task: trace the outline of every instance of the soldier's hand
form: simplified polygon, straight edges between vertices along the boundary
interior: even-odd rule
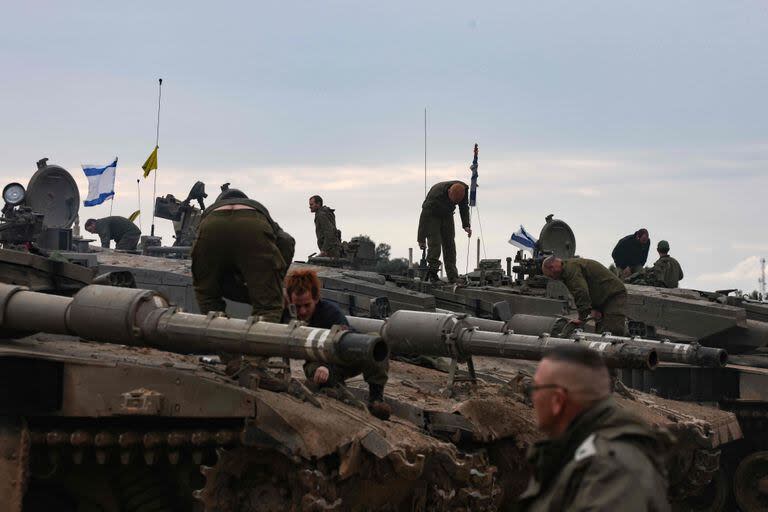
[[[426,247],[426,242],[424,241],[418,241],[417,244],[418,242],[419,249],[424,250]]]
[[[600,311],[593,309],[590,314],[591,317],[596,321],[601,319],[603,315],[602,314]]]
[[[468,236],[469,237],[471,237],[472,231],[471,227],[466,227],[462,229],[464,229]]]
[[[315,372],[313,378],[314,383],[318,385],[324,384],[328,381],[329,375],[329,369],[324,366],[319,366]]]

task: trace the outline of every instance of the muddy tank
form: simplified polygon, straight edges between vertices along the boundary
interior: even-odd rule
[[[1,284],[0,289],[0,378],[3,382],[0,398],[1,496],[8,511],[93,511],[353,510],[494,510],[501,494],[494,482],[494,468],[480,455],[424,434],[407,421],[380,421],[355,404],[311,392],[285,372],[285,390],[263,389],[258,378],[228,375],[216,359],[191,355],[218,352],[337,360],[386,357],[386,346],[380,338],[338,331],[321,333],[322,343],[307,346],[306,340],[317,333],[296,323],[285,325],[180,312],[155,291],[88,284],[71,297],[35,292],[18,285]]]
[[[483,498],[476,505],[486,507],[488,503],[508,503],[527,477],[523,454],[536,435],[532,411],[519,392],[519,383],[531,375],[535,368],[532,363],[482,356],[473,357],[474,372],[460,369],[449,360],[426,356],[438,366],[431,369],[393,360],[386,397],[395,412],[395,422],[409,432],[413,428],[428,434],[433,442],[450,441],[458,461],[463,455],[474,461],[480,474],[496,473],[499,481],[511,483],[506,492],[497,488],[470,492]],[[315,266],[323,283],[323,295],[353,316],[385,319],[394,311],[436,312],[440,309],[471,314],[483,318],[505,318],[512,314],[563,315],[569,311],[568,294],[539,279],[522,286],[513,286],[513,277],[497,282],[487,279],[472,286],[457,287],[351,269]],[[637,409],[652,424],[669,426],[681,440],[676,450],[674,494],[678,501],[693,495],[701,495],[718,469],[720,447],[739,438],[741,434],[732,414],[666,400],[634,391],[625,390],[616,398]],[[168,259],[96,248],[91,254],[61,252],[65,258],[80,263],[98,276],[123,276],[128,273],[135,286],[160,292],[172,303],[191,313],[197,311],[190,272],[190,261],[184,258],[183,246],[167,249],[180,259]],[[234,457],[223,455],[222,462],[213,464],[218,481],[240,481],[251,472]],[[294,416],[282,410],[267,415],[293,430],[292,419],[312,416],[313,409],[304,401]],[[258,389],[248,391],[271,397],[270,408],[291,404],[297,399]],[[329,451],[345,429],[338,418],[327,424],[332,440],[326,447]],[[250,306],[229,302],[226,309],[232,317],[248,318]],[[551,225],[554,242],[568,237],[570,228],[558,221]],[[330,460],[322,469],[311,467],[327,476],[343,471]],[[218,378],[227,379],[221,368],[204,363],[202,370],[216,372]],[[349,386],[362,399],[365,394],[364,385],[353,380]],[[494,263],[483,268],[487,275],[499,276]],[[523,258],[516,265],[535,270],[536,265]],[[300,365],[293,362],[292,370],[301,381]],[[308,455],[310,460],[325,459],[314,452]],[[311,442],[325,442],[314,434]],[[354,401],[341,397],[350,406],[354,407]],[[252,450],[241,443],[237,449]],[[223,497],[227,492],[210,491]],[[209,489],[216,489],[217,485],[205,485]],[[358,468],[355,460],[348,464]],[[368,451],[377,449],[371,443]]]
[[[729,365],[705,364],[682,365],[662,360],[657,369],[620,369],[617,374],[626,386],[666,398],[706,404],[735,413],[743,430],[744,440],[722,446],[722,465],[713,483],[711,505],[705,506],[704,510],[728,510],[735,505],[747,511],[768,509],[768,448],[764,434],[768,424],[768,305],[721,293],[627,284],[628,296],[627,305],[628,329],[632,336],[665,343],[666,348],[679,354],[718,350],[727,352]],[[521,250],[514,258],[507,258],[507,270],[501,269],[501,260],[481,260],[476,270],[465,277],[465,286],[456,286],[394,276],[385,276],[373,286],[340,285],[334,277],[325,280],[335,293],[364,293],[355,299],[359,304],[391,283],[417,294],[416,299],[404,306],[401,301],[391,302],[392,310],[404,308],[429,311],[418,307],[433,298],[436,310],[465,313],[483,320],[494,320],[519,334],[560,336],[568,317],[575,318],[572,299],[561,283],[544,279],[540,271],[540,261],[549,254],[572,258],[575,254],[575,236],[566,223],[548,216],[532,257],[526,257]],[[595,335],[583,332],[586,338]]]

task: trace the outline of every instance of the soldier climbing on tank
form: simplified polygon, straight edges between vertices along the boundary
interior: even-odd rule
[[[659,512],[671,510],[667,497],[667,479],[664,456],[670,439],[666,432],[653,431],[639,419],[617,406],[611,397],[611,378],[601,356],[595,351],[584,346],[575,344],[555,348],[545,355],[538,367],[531,385],[526,390],[533,404],[537,425],[546,438],[530,447],[528,455],[533,471],[528,487],[520,497],[520,509],[529,512],[560,511],[616,511]]]
[[[619,240],[612,252],[612,258],[621,277],[626,277],[641,270],[647,261],[650,244],[649,234],[647,229],[641,228],[633,234],[626,236]]]
[[[573,296],[579,316],[578,322],[583,322],[590,318],[595,319],[597,332],[609,332],[618,336],[624,336],[626,328],[625,310],[627,295],[625,286],[617,276],[597,261],[583,258],[575,258],[561,259],[554,256],[549,256],[542,263],[542,272],[548,278],[562,281]]]
[[[288,301],[295,309],[297,318],[305,322],[311,327],[327,329],[337,326],[348,329],[348,322],[345,316],[335,304],[320,298],[320,282],[315,270],[295,270],[286,277],[285,285]],[[306,362],[304,366],[305,376],[317,387],[327,387],[343,384],[346,380],[362,373],[369,387],[368,407],[371,414],[381,419],[387,420],[391,413],[391,408],[384,400],[383,391],[388,378],[388,362],[384,364],[373,364],[364,368],[350,367],[318,362]]]
[[[471,231],[468,201],[468,186],[463,182],[454,180],[437,183],[429,191],[423,203],[418,227],[417,240],[419,246],[422,250],[427,248],[428,271],[427,279],[433,281],[439,280],[438,273],[440,266],[440,255],[442,250],[446,274],[449,282],[456,282],[458,278],[458,271],[456,265],[455,231],[453,215],[458,204],[463,230],[471,237]]]
[[[202,313],[225,310],[224,298],[250,303],[253,315],[261,316],[265,321],[280,322],[283,310],[283,298],[282,283],[293,256],[295,244],[294,239],[280,228],[263,205],[249,198],[240,190],[226,188],[218,197],[215,202],[203,212],[191,254],[193,283],[199,308]]]
[[[100,219],[88,219],[85,224],[84,229],[90,233],[99,235],[102,247],[109,248],[111,239],[115,241],[117,250],[122,250],[131,251],[136,250],[137,245],[141,235],[141,231],[135,224],[125,217],[119,216],[111,216]]]
[[[318,248],[320,252],[319,256],[338,258],[341,254],[341,232],[336,228],[335,210],[323,205],[323,199],[319,195],[315,195],[309,198],[309,209],[314,215],[315,228]]]

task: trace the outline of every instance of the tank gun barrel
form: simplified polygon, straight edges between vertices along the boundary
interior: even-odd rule
[[[154,291],[96,285],[88,285],[71,298],[44,294],[30,291],[24,287],[0,283],[0,328],[6,330],[74,335],[85,339],[137,346],[146,346],[183,354],[224,352],[255,356],[284,357],[348,365],[361,365],[384,361],[389,355],[387,344],[379,337],[345,331],[310,328],[298,322],[278,324],[261,321],[256,318],[236,319],[214,314],[204,315],[185,313],[169,305],[165,298]]]
[[[593,342],[598,341],[612,343],[625,343],[653,348],[657,353],[660,362],[673,362],[705,367],[723,367],[727,364],[728,356],[727,351],[719,348],[706,347],[696,343],[675,343],[635,337],[625,337],[576,331],[569,338]],[[516,314],[507,322],[471,317],[467,317],[466,322],[483,330],[498,332],[512,331],[519,334],[536,335],[544,333],[559,337],[568,323],[567,318],[520,314]]]
[[[347,317],[351,327],[360,332],[378,333],[387,343],[393,354],[416,354],[451,357],[484,356],[514,359],[539,360],[554,346],[575,343],[573,339],[557,338],[546,334],[538,335],[517,334],[510,331],[502,332],[492,332],[480,329],[466,321],[466,315],[400,310],[395,312],[386,320],[379,320],[355,317]],[[654,368],[657,363],[657,354],[653,347],[636,345],[629,343],[615,343],[599,340],[583,340],[592,348],[600,352],[607,366],[619,368]]]

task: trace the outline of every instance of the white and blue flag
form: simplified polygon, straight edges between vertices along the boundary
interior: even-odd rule
[[[89,186],[88,195],[84,201],[84,207],[95,206],[101,204],[105,201],[114,197],[114,186],[117,161],[117,156],[111,163],[103,166],[82,164],[83,171],[88,180]]]
[[[528,233],[522,225],[521,225],[519,230],[513,233],[510,238],[509,243],[521,249],[526,250],[533,252],[537,242],[537,239]]]

